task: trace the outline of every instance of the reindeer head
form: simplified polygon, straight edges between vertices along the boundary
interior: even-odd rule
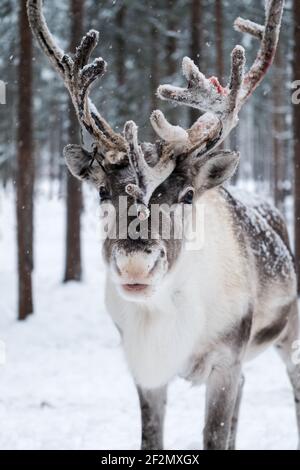
[[[89,92],[96,79],[102,77],[106,69],[106,62],[101,57],[89,63],[90,56],[98,42],[98,32],[91,30],[82,40],[73,57],[66,54],[59,48],[49,30],[42,12],[42,0],[28,0],[28,16],[33,31],[41,47],[63,79],[70,94],[82,128],[92,136],[93,148],[91,152],[78,145],[68,145],[64,151],[66,162],[72,174],[79,179],[90,181],[98,190],[101,203],[113,207],[115,216],[109,227],[109,235],[104,244],[104,255],[113,278],[123,295],[132,299],[149,297],[156,289],[168,271],[172,268],[184,246],[184,237],[180,240],[174,237],[176,225],[183,222],[189,223],[192,211],[176,210],[185,206],[191,206],[205,192],[220,185],[230,178],[238,165],[239,157],[237,152],[216,150],[237,124],[240,109],[263,79],[274,58],[280,29],[284,0],[266,0],[266,22],[264,26],[239,18],[235,23],[236,30],[250,34],[260,40],[260,47],[255,62],[245,74],[245,50],[240,46],[235,46],[231,58],[231,76],[228,84],[224,89],[215,76],[207,79],[189,57],[184,58],[182,69],[187,82],[187,88],[179,88],[168,85],[159,86],[157,94],[160,98],[198,109],[202,115],[188,130],[170,124],[161,111],[154,111],[151,116],[151,123],[160,140],[155,143],[139,143],[137,125],[132,121],[126,123],[122,134],[115,133],[90,101]],[[169,219],[172,224],[171,237],[165,237],[160,223],[151,224],[154,218],[153,206],[163,205],[174,208]],[[130,227],[135,218],[141,226],[138,236],[131,236]],[[149,238],[149,224],[153,230]],[[123,234],[120,238],[120,228]]]

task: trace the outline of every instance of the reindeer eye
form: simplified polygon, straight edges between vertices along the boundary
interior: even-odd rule
[[[195,190],[191,189],[187,191],[182,198],[181,202],[185,204],[191,204],[193,203],[194,195],[194,191]]]
[[[109,199],[110,199],[110,194],[108,190],[105,186],[100,186],[99,193],[100,198],[101,202],[103,202]]]

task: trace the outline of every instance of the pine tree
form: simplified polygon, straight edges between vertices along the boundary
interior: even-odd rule
[[[66,261],[64,282],[73,281],[80,281],[82,273],[81,260],[81,235],[80,231],[81,227],[82,193],[81,182],[77,180],[68,172],[67,177],[67,218],[66,241]],[[71,12],[72,18],[70,44],[69,50],[74,51],[80,42],[83,32],[83,24],[84,0],[71,0]],[[77,117],[70,98],[69,111],[69,140],[73,143],[80,143],[80,135]]]
[[[20,40],[18,78],[19,95],[18,108],[18,126],[17,173],[17,195],[16,199],[17,219],[18,263],[19,291],[18,316],[19,320],[24,320],[29,315],[33,313],[32,277],[33,265],[33,204],[34,182],[34,164],[32,130],[32,37],[27,18],[26,3],[22,0],[20,1],[19,22],[19,34]]]
[[[202,59],[202,0],[191,0],[190,13],[190,30],[191,34],[190,39],[190,58],[198,65],[201,71]],[[195,122],[199,116],[199,111],[191,108],[190,113],[190,124]]]
[[[300,137],[299,133],[300,127],[300,104],[294,104],[294,169],[295,191],[294,195],[295,199],[295,250],[296,264],[298,275],[298,292],[300,295],[300,187],[299,183],[300,179]],[[296,81],[300,79],[300,64],[299,60],[300,40],[300,3],[298,0],[294,0],[294,55],[293,68],[294,80]]]

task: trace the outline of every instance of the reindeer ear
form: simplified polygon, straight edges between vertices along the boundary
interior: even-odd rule
[[[208,156],[206,161],[200,166],[196,185],[199,189],[203,188],[208,189],[221,185],[232,177],[236,170],[239,162],[239,157],[240,157],[238,152],[224,151],[220,151],[212,153]]]
[[[84,180],[92,182],[98,188],[101,184],[105,175],[103,170],[97,162],[93,162],[88,156],[81,146],[77,145],[67,145],[64,149],[64,157],[68,168],[73,176],[82,181]]]

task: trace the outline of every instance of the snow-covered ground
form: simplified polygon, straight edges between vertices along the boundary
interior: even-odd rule
[[[62,201],[55,199],[50,200],[40,191],[36,211],[36,241],[34,285],[35,314],[24,323],[16,322],[16,261],[14,203],[12,195],[0,192],[0,339],[5,345],[5,363],[0,366],[0,449],[136,449],[139,445],[140,428],[137,396],[121,350],[119,336],[105,310],[103,298],[104,270],[100,251],[97,201],[91,194],[86,200],[83,235],[84,283],[62,285],[64,254],[64,209]],[[239,449],[295,449],[297,441],[292,393],[282,364],[275,351],[271,350],[245,366],[246,382],[241,412],[238,445]],[[204,389],[191,387],[188,383],[178,379],[170,386],[165,433],[166,447],[172,449],[200,449],[201,445],[204,409]]]

